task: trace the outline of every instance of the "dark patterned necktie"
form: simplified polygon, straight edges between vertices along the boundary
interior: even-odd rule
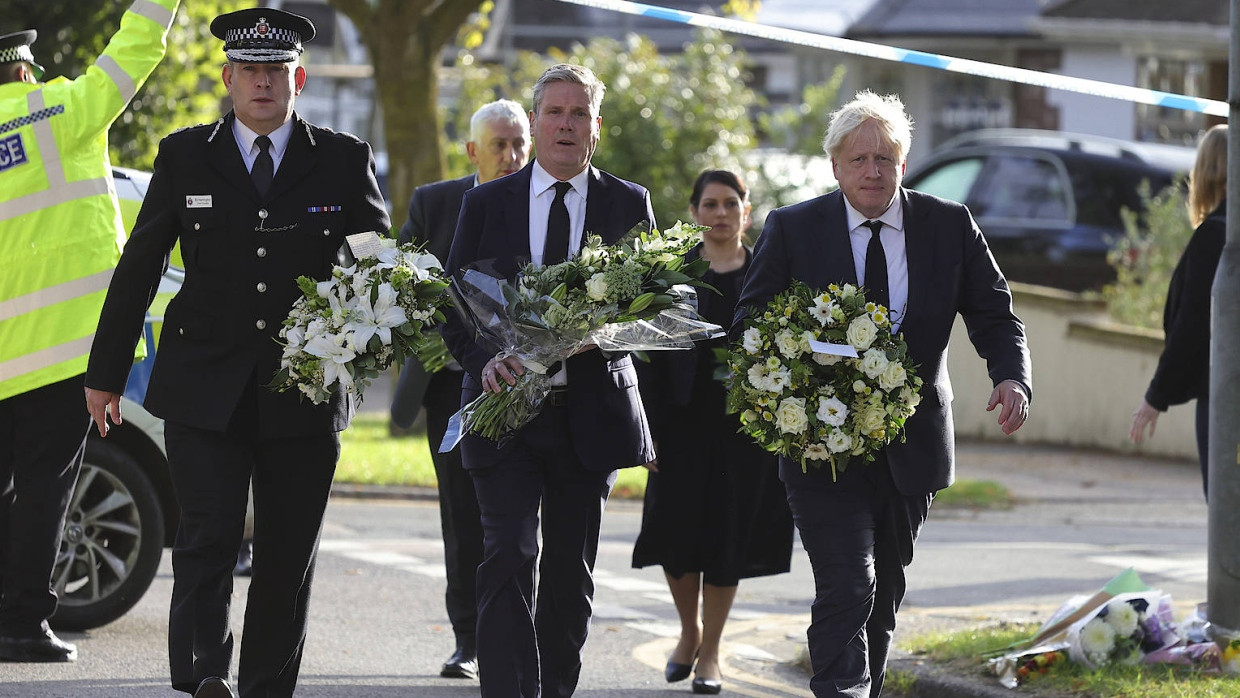
[[[272,143],[269,137],[265,135],[259,135],[255,141],[260,150],[252,167],[251,173],[252,179],[261,197],[265,196],[272,182],[274,174],[274,165],[269,150]]]
[[[867,248],[864,285],[867,290],[866,296],[869,301],[887,308],[890,316],[890,307],[888,283],[887,263],[884,250],[881,244],[880,233],[884,224],[879,220],[869,220],[863,224],[871,230],[872,235]]]
[[[565,196],[572,186],[569,182],[556,182],[554,186],[556,193],[549,210],[546,237],[544,245],[543,260],[544,266],[562,262],[568,259],[569,239],[569,216],[565,200]]]

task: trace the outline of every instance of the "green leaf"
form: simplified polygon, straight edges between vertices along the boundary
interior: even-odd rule
[[[627,312],[631,314],[639,313],[649,307],[656,297],[656,294],[648,292],[640,295],[631,302],[628,308]],[[667,296],[662,296],[666,298]]]

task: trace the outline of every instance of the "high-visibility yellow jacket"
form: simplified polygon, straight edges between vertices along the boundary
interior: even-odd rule
[[[83,373],[108,284],[125,239],[107,152],[107,131],[166,53],[166,36],[180,0],[135,0],[106,48],[85,74],[71,81],[62,77],[40,84],[13,82],[0,84],[0,400]]]

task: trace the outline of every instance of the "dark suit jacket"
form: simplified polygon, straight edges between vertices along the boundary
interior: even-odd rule
[[[606,357],[596,349],[575,355],[566,362],[569,384],[568,399],[574,451],[585,468],[604,471],[643,464],[653,459],[653,448],[637,385],[637,377],[628,353]],[[516,173],[478,186],[466,193],[446,269],[455,272],[474,262],[495,260],[495,268],[511,280],[531,255],[529,243],[529,191],[533,163]],[[599,235],[606,243],[614,242],[639,223],[655,224],[648,192],[644,188],[590,167],[584,232]],[[453,312],[442,330],[448,348],[465,369],[462,405],[481,395],[480,371],[500,349],[475,336],[472,328]],[[502,463],[505,448],[495,449],[492,442],[469,435],[462,445],[467,470]]]
[[[1212,287],[1226,238],[1225,199],[1194,232],[1174,271],[1169,287],[1164,313],[1165,346],[1145,397],[1147,403],[1164,412],[1171,406],[1209,395]]]
[[[947,347],[957,313],[964,318],[971,342],[987,364],[993,384],[1012,378],[1031,388],[1031,366],[1022,322],[1012,312],[1010,291],[968,209],[960,204],[901,188],[908,266],[909,300],[901,330],[924,384],[916,413],[905,423],[906,443],[891,443],[886,450],[895,484],[904,495],[926,494],[947,487],[954,479],[954,435],[951,411],[952,392],[947,369]],[[748,308],[764,308],[773,296],[787,289],[794,279],[820,290],[832,283],[857,283],[842,192],[838,191],[771,212],[757,243],[732,330],[734,336],[741,332]],[[781,458],[781,478],[804,477],[798,463]]]
[[[413,242],[422,245],[442,263],[446,264],[465,192],[474,186],[476,175],[469,175],[461,178],[436,182],[417,187],[411,197],[408,218],[400,231],[399,244]],[[393,421],[407,428],[416,418],[419,408],[426,400],[426,393],[432,378],[416,359],[402,365],[391,411]],[[442,385],[446,391],[449,378],[436,380],[436,385]],[[456,382],[459,386],[459,371],[450,371]]]
[[[154,296],[172,246],[180,239],[185,268],[184,285],[169,305],[145,403],[153,414],[194,428],[223,431],[249,381],[267,383],[278,370],[282,349],[276,341],[283,320],[301,293],[296,284],[298,275],[326,279],[347,234],[370,231],[386,234],[390,222],[376,181],[371,148],[358,138],[310,125],[295,115],[292,136],[267,196],[260,197],[250,178],[232,132],[232,112],[218,122],[177,131],[161,142],[150,187],[109,289],[90,356],[85,385],[110,392],[123,392],[135,343],[142,332],[144,314]],[[293,436],[343,430],[353,414],[352,400],[339,396],[317,407],[293,390],[282,393],[258,389],[259,426],[263,436]]]

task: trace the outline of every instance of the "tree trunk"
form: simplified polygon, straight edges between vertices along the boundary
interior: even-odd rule
[[[393,211],[393,224],[399,226],[405,221],[412,191],[416,186],[443,179],[446,174],[441,140],[443,131],[438,108],[438,85],[442,49],[454,38],[459,27],[482,4],[481,0],[332,0],[331,5],[350,18],[358,28],[369,51],[378,103],[382,111],[388,166],[387,188]]]

